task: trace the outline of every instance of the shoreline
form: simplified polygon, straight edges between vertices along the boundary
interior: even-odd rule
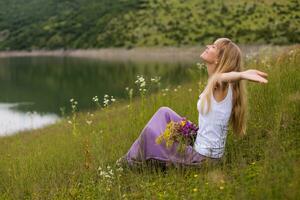
[[[94,59],[98,59],[112,61],[185,61],[198,60],[197,55],[201,51],[201,47],[186,47],[182,48],[170,47],[140,47],[138,48],[127,49],[125,48],[114,48],[92,49],[85,49],[63,50],[43,50],[21,51],[0,51],[0,58],[15,57],[24,57],[45,56],[66,57],[89,58]]]
[[[194,62],[199,61],[199,55],[203,50],[205,46],[190,46],[186,47],[139,47],[130,49],[122,48],[111,48],[89,49],[77,49],[65,50],[61,49],[55,50],[43,50],[21,51],[0,51],[0,58],[17,57],[29,57],[44,56],[67,57],[88,58],[104,60],[111,61],[143,61],[184,62]],[[260,45],[239,45],[244,55],[251,54],[259,51],[262,49],[271,47],[272,49],[277,48],[288,47],[286,46]]]

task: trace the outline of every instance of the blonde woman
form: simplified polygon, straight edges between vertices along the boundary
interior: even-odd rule
[[[209,78],[206,86],[204,90],[199,96],[197,104],[197,109],[199,113],[199,127],[194,145],[186,148],[185,154],[179,154],[176,150],[176,143],[170,148],[166,148],[165,143],[160,144],[156,144],[155,140],[165,129],[170,120],[174,121],[178,121],[183,118],[169,107],[160,107],[152,117],[142,131],[138,139],[132,145],[128,152],[116,162],[119,164],[125,164],[130,166],[139,163],[144,163],[149,160],[155,160],[167,164],[200,165],[205,159],[218,160],[224,155],[227,132],[229,123],[231,123],[234,133],[238,135],[243,135],[246,133],[247,111],[247,96],[243,79],[259,83],[267,83],[267,74],[263,72],[253,69],[243,71],[241,49],[228,38],[219,38],[213,44],[207,45],[205,50],[200,56],[206,65]]]

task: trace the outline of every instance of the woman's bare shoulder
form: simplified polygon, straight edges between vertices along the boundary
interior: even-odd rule
[[[218,102],[222,102],[220,101],[224,100],[227,95],[227,93],[229,89],[229,83],[225,84],[221,85],[223,86],[220,85],[215,87],[213,91],[213,95],[215,99]]]

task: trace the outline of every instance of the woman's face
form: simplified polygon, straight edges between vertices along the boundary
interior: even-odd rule
[[[212,43],[214,44],[206,45],[206,49],[204,51],[200,56],[201,59],[203,59],[203,61],[209,64],[216,64],[216,63],[218,56],[219,51],[217,47],[216,42]]]

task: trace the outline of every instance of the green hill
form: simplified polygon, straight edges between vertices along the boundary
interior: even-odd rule
[[[61,49],[115,47],[155,46],[174,46],[204,44],[222,36],[230,37],[240,44],[263,44],[267,43],[278,44],[284,44],[299,43],[300,39],[299,29],[300,25],[300,4],[298,0],[282,1],[273,1],[269,0],[249,2],[241,0],[235,2],[215,0],[171,0],[167,1],[161,0],[108,0],[104,1],[90,0],[8,0],[1,0],[0,5],[0,50]]]

